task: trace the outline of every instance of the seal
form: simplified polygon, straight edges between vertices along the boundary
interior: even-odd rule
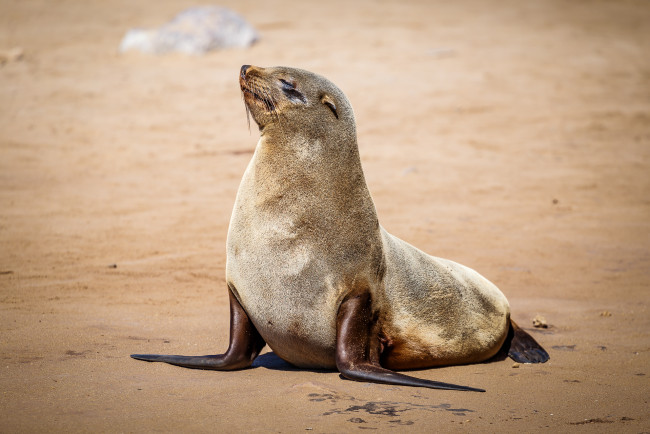
[[[426,380],[395,372],[399,370],[481,362],[493,357],[503,348],[516,362],[537,363],[548,361],[548,353],[528,334],[511,320],[508,301],[498,288],[474,270],[445,259],[434,257],[389,234],[381,227],[361,168],[353,109],[342,91],[324,77],[303,70],[283,67],[264,68],[243,65],[239,79],[247,111],[260,129],[260,139],[240,184],[228,231],[226,277],[230,300],[230,344],[224,355],[186,356],[145,354],[131,355],[138,360],[164,362],[189,368],[231,370],[249,367],[266,344],[285,361],[299,367],[337,369],[345,379],[450,390],[485,391],[478,388]]]

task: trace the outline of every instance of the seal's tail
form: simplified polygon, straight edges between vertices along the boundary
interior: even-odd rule
[[[510,344],[508,348],[508,356],[515,361],[521,363],[543,363],[549,360],[549,355],[535,340],[532,336],[518,326],[514,321],[510,320],[510,328],[506,342],[506,344]]]

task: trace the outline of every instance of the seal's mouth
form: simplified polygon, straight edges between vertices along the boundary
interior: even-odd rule
[[[247,98],[251,98],[262,103],[268,111],[275,111],[275,104],[273,100],[269,97],[262,96],[262,95],[254,90],[249,88],[242,85],[241,88],[244,96],[244,100],[248,103]]]
[[[249,65],[242,66],[239,78],[240,87],[246,104],[248,109],[251,109],[250,104],[261,104],[264,109],[269,112],[274,112],[276,107],[276,103],[273,97],[270,95],[269,90],[264,81],[258,77],[247,74],[247,72],[250,67]]]

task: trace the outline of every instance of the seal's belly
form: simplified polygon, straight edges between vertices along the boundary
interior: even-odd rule
[[[299,297],[288,294],[279,288],[275,290],[267,288],[254,294],[254,290],[245,286],[237,289],[241,303],[259,332],[271,349],[279,356],[285,360],[299,367],[320,368],[335,368],[336,314],[335,309],[322,294],[306,300],[304,295]]]
[[[229,256],[227,270],[228,278],[238,299],[259,332],[269,346],[278,356],[299,367],[318,368],[335,368],[336,316],[339,300],[340,285],[325,270],[329,267],[318,259],[318,255],[303,255],[299,252],[289,250],[259,255],[261,249],[258,246],[255,257],[247,256],[245,251],[239,250],[236,255]]]

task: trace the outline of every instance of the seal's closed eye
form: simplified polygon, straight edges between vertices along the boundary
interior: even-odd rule
[[[281,82],[283,91],[289,98],[293,100],[297,100],[305,104],[307,101],[305,97],[301,92],[297,90],[294,82],[290,82],[283,79],[278,80]]]
[[[280,79],[281,84],[282,83],[284,91],[285,90],[291,90],[295,89],[295,83],[292,83],[287,81],[283,79]]]

